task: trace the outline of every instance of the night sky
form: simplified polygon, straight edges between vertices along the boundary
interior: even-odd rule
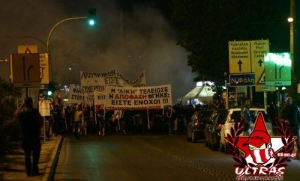
[[[79,83],[79,71],[100,72],[107,72],[111,70],[116,70],[129,80],[135,80],[144,69],[146,73],[147,86],[170,84],[172,85],[173,103],[177,103],[177,99],[190,91],[196,84],[193,80],[194,75],[191,72],[191,68],[187,66],[187,52],[181,47],[176,44],[176,32],[171,26],[169,22],[158,9],[146,2],[134,3],[134,1],[130,4],[112,0],[103,1],[55,0],[2,0],[0,3],[0,20],[1,24],[0,33],[0,37],[8,36],[12,37],[33,36],[45,42],[52,27],[58,22],[66,18],[75,17],[86,16],[89,8],[97,8],[97,13],[99,21],[96,28],[87,27],[86,20],[77,20],[65,22],[61,24],[53,31],[49,46],[52,58],[52,69],[54,81],[64,84]],[[0,59],[8,59],[10,53],[17,53],[17,45],[37,45],[39,53],[45,53],[46,49],[44,45],[38,41],[28,38],[0,38]],[[72,71],[68,70],[71,66]]]
[[[177,103],[177,99],[189,92],[197,84],[193,80],[196,76],[191,71],[191,67],[187,67],[187,51],[176,44],[179,36],[167,17],[171,16],[171,8],[168,3],[172,0],[83,0],[0,0],[0,60],[9,59],[9,54],[17,52],[17,45],[37,45],[40,53],[46,53],[46,48],[42,43],[32,38],[19,38],[26,36],[31,36],[45,42],[52,27],[61,20],[72,17],[87,16],[88,8],[97,8],[98,26],[93,28],[89,27],[84,19],[65,22],[61,24],[53,31],[49,47],[51,51],[53,80],[62,84],[79,83],[79,70],[98,73],[115,70],[129,80],[136,80],[142,70],[146,71],[147,86],[172,84],[173,103]],[[289,14],[289,5],[288,0],[275,1],[281,6],[278,12],[280,22],[269,22],[266,31],[268,37],[258,36],[263,33],[260,27],[264,26],[260,21],[254,22],[251,31],[254,39],[269,38],[271,43],[270,51],[289,51],[289,29],[285,19]],[[0,70],[7,69],[0,61]],[[227,56],[223,59],[227,61]]]

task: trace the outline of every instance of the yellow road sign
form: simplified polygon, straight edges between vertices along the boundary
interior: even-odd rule
[[[264,54],[269,52],[269,40],[254,40],[252,41],[251,42],[251,57],[252,67],[252,71],[255,72],[256,92],[270,91],[274,90],[267,87],[266,89],[265,83],[264,76],[265,78],[264,71],[265,73]]]
[[[261,80],[258,80],[258,79],[260,76],[261,78],[265,68],[264,63],[264,54],[269,52],[269,40],[254,40],[256,41],[251,41],[251,53],[252,69],[255,73],[257,78],[256,81],[258,85],[259,83],[257,82]]]
[[[248,73],[252,72],[251,69],[251,64],[250,49],[251,51],[250,45],[250,41],[229,41],[228,46],[229,44],[229,68],[230,74],[233,73]]]
[[[41,84],[49,84],[49,69],[48,54],[46,53],[42,54],[40,54],[40,74]]]
[[[18,48],[18,53],[38,53],[38,49],[37,45],[19,45]]]

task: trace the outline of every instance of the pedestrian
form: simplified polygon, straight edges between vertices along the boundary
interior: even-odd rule
[[[61,133],[63,133],[64,129],[64,122],[62,118],[62,113],[61,109],[58,105],[54,105],[53,112],[52,110],[53,126],[53,130],[55,135],[57,135]]]
[[[250,111],[250,101],[248,98],[246,101],[245,99],[244,105],[242,109],[242,117],[245,121],[244,127],[244,131],[249,135],[250,135],[252,131],[251,132],[251,128],[253,124],[252,117]]]
[[[114,123],[112,119],[114,111],[110,109],[105,109],[105,117],[106,127],[107,125],[106,134],[107,132],[110,133],[114,132]]]
[[[125,129],[124,130],[125,124],[123,118],[123,111],[121,110],[114,110],[114,112],[112,116],[112,119],[115,125],[116,134],[121,133],[122,135],[122,133],[126,134]]]
[[[66,106],[65,110],[64,111],[64,115],[66,123],[66,127],[68,128],[66,128],[68,133],[72,133],[71,118],[71,113],[72,111],[70,106]]]
[[[97,122],[97,134],[100,135],[104,136],[105,134],[105,112],[102,105],[100,105],[98,110],[96,114]]]
[[[17,117],[19,121],[21,126],[22,136],[22,147],[24,151],[25,157],[25,168],[27,176],[34,176],[39,175],[39,170],[38,166],[40,155],[41,150],[40,129],[43,125],[43,119],[38,110],[34,108],[33,107],[33,101],[31,97],[26,97],[24,101],[24,105],[20,111]]]
[[[299,107],[294,104],[292,98],[288,96],[289,97],[286,97],[284,106],[283,107],[281,113],[281,118],[287,122],[289,126],[290,130],[297,138],[296,142],[297,140],[298,151],[299,149],[300,144],[299,139],[299,120],[300,116]]]
[[[168,130],[169,135],[172,135],[174,130],[174,123],[172,115],[174,111],[171,105],[167,105],[169,106],[166,106],[165,113],[165,117],[168,124],[168,129],[169,131]]]
[[[84,119],[83,117],[84,121],[82,127],[83,128],[84,134],[87,134],[87,128],[88,122],[90,118],[90,109],[89,105],[84,105],[82,108],[83,115]]]
[[[81,136],[83,129],[82,131],[82,127],[84,124],[84,117],[83,112],[81,106],[77,105],[76,105],[73,118],[74,132],[75,137],[76,141],[79,141],[80,139],[80,134]]]
[[[273,130],[272,130],[274,135],[277,135],[276,126],[276,115],[277,117],[276,111],[276,107],[272,101],[269,106],[267,108],[267,112],[271,121]]]

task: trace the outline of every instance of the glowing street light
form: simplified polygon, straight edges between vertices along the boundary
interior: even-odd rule
[[[73,17],[71,18],[67,18],[60,21],[55,24],[51,29],[48,35],[48,36],[46,44],[46,49],[48,57],[49,64],[49,68],[50,72],[49,70],[50,77],[50,81],[52,81],[52,71],[51,56],[49,48],[50,39],[52,34],[56,27],[63,23],[64,22],[74,20],[82,19],[86,19],[88,17]]]
[[[67,21],[83,19],[88,19],[88,24],[91,26],[95,26],[97,24],[96,15],[96,8],[90,8],[88,12],[88,16],[78,17],[73,17],[64,19],[56,23],[51,29],[48,35],[47,41],[46,44],[46,49],[48,57],[49,64],[50,76],[50,80],[52,80],[52,79],[51,56],[49,48],[50,39],[53,32],[56,28],[58,26],[63,23]]]

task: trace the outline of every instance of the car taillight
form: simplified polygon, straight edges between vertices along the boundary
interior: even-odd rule
[[[216,126],[216,130],[219,130],[220,131],[222,127],[222,125],[220,124]]]

